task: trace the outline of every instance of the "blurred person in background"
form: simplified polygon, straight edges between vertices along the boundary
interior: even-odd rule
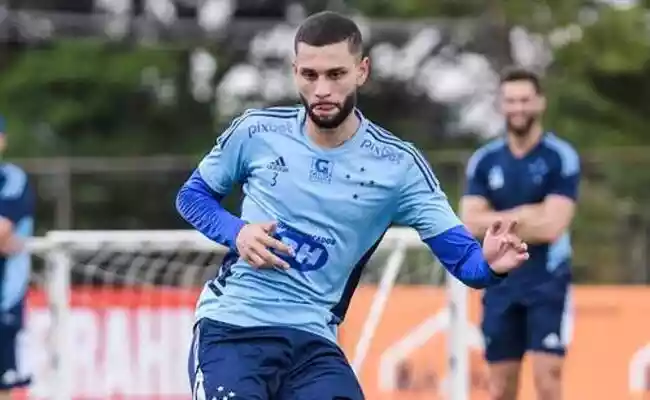
[[[27,292],[30,270],[30,256],[24,248],[24,241],[33,233],[34,198],[29,184],[27,175],[20,167],[0,160],[0,400],[9,399],[11,389],[26,386],[30,380],[21,363],[23,351],[23,317],[25,296]],[[0,117],[0,154],[4,153],[7,143],[4,118]]]
[[[573,218],[580,177],[580,163],[578,154],[571,145],[554,134],[543,129],[542,118],[546,104],[539,77],[530,71],[513,68],[503,73],[500,84],[500,106],[507,125],[507,134],[487,144],[475,152],[467,164],[466,190],[461,202],[460,217],[475,237],[482,237],[489,226],[496,220],[508,219],[517,222],[516,233],[529,244],[530,258],[520,269],[512,271],[500,284],[486,289],[483,299],[483,316],[482,327],[486,345],[485,357],[490,367],[490,391],[493,399],[503,400],[516,399],[521,362],[525,353],[530,352],[538,400],[557,400],[562,398],[561,384],[563,363],[570,332],[570,323],[567,319],[571,272],[570,267],[572,250],[568,231]]]

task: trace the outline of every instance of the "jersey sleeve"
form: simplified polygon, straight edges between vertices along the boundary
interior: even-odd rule
[[[466,181],[464,195],[473,196],[479,196],[487,198],[488,194],[488,190],[486,173],[484,171],[484,151],[479,150],[470,157],[466,167],[465,174]]]
[[[249,117],[244,114],[233,121],[227,130],[220,135],[215,145],[211,150],[200,162],[198,167],[198,171],[201,177],[213,191],[221,195],[225,195],[229,193],[235,183],[244,183],[248,174],[248,168],[250,156],[251,143],[251,137],[245,127],[245,122]]]
[[[397,224],[410,226],[417,230],[422,240],[428,239],[461,224],[459,219],[451,207],[445,194],[429,165],[417,151],[414,156],[414,162],[409,166],[398,196],[397,210],[393,220]]]
[[[33,216],[34,210],[34,197],[32,193],[27,174],[20,168],[14,165],[7,165],[1,168],[5,181],[0,192],[0,215],[5,218],[9,219],[13,224],[17,224],[24,218]]]
[[[572,200],[576,201],[578,196],[581,172],[579,155],[571,146],[565,145],[560,148],[558,152],[559,158],[559,165],[552,171],[549,182],[549,194],[564,196]]]

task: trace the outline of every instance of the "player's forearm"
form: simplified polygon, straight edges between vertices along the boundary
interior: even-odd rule
[[[195,171],[190,178],[183,186],[178,193],[176,199],[176,208],[181,216],[196,229],[210,239],[216,242],[224,245],[232,249],[236,248],[236,239],[239,232],[246,223],[230,213],[221,206],[220,201],[221,199],[219,195],[213,192],[201,177],[197,170]]]
[[[558,238],[562,230],[550,214],[550,211],[542,204],[532,204],[518,207],[511,210],[510,214],[517,222],[517,226],[516,230],[519,237],[524,241],[528,243],[552,243]]]
[[[503,279],[503,276],[497,275],[486,262],[480,245],[463,226],[457,226],[425,241],[432,251],[447,270],[455,277],[466,285],[476,289],[480,289],[497,284]]]
[[[493,211],[484,211],[480,212],[474,212],[463,214],[461,216],[462,221],[475,238],[482,238],[485,234],[488,228],[496,221],[503,219],[503,215],[501,213]]]

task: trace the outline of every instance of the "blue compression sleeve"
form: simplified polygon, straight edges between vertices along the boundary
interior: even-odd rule
[[[425,240],[425,242],[447,270],[455,277],[468,286],[477,289],[481,289],[498,283],[506,276],[496,274],[490,267],[484,258],[481,247],[464,226],[456,226],[433,237]]]
[[[223,196],[213,191],[203,179],[196,169],[188,180],[182,187],[178,193],[176,199],[176,207],[180,215],[197,230],[210,239],[214,241],[230,248],[236,251],[236,238],[240,230],[246,223],[230,213],[221,206],[220,202]]]

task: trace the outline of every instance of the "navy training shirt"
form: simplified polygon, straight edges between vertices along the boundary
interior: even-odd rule
[[[467,181],[465,195],[481,196],[486,199],[495,211],[503,211],[523,205],[539,203],[552,194],[565,196],[575,201],[577,197],[580,178],[580,159],[575,149],[567,142],[550,133],[545,133],[538,144],[525,157],[517,158],[512,154],[504,138],[497,139],[483,146],[474,153],[467,165],[466,177]],[[521,267],[510,274],[495,290],[506,288],[518,291],[541,285],[551,278],[570,280],[570,260],[572,253],[570,235],[568,230],[553,243],[529,245],[530,259]]]

